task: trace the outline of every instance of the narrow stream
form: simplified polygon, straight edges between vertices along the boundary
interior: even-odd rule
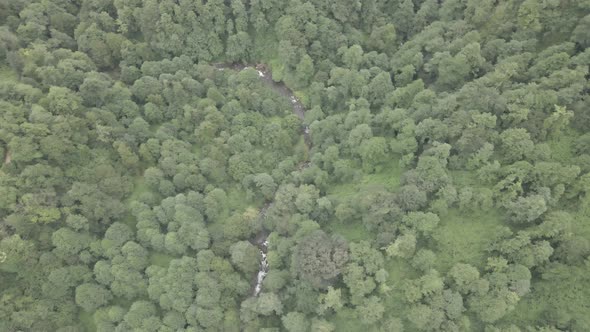
[[[253,295],[258,296],[261,291],[262,287],[262,283],[267,274],[268,274],[269,266],[267,258],[268,240],[265,240],[260,246],[259,244],[259,249],[261,253],[261,260],[259,270],[257,274],[256,284],[254,290]]]
[[[254,68],[258,73],[259,78],[281,95],[287,97],[291,104],[293,112],[300,120],[304,121],[305,109],[303,104],[283,82],[277,82],[272,79],[272,74],[265,64],[250,65],[245,65],[237,63],[217,63],[212,65],[218,70],[230,69],[238,71],[250,68]],[[254,296],[258,296],[262,290],[262,284],[270,268],[267,258],[268,244],[268,232],[260,231],[250,242],[257,246],[261,254],[261,259],[252,292]],[[308,126],[304,126],[302,132],[304,136],[304,140],[306,145],[311,149],[311,140],[310,131]],[[272,202],[266,204],[261,210],[259,214],[259,218],[264,218],[267,209],[272,205]],[[305,162],[300,169],[309,166],[309,162]]]
[[[258,72],[259,78],[274,90],[281,95],[287,97],[291,104],[293,113],[302,121],[304,120],[305,112],[305,108],[303,104],[295,95],[291,89],[286,86],[283,82],[277,82],[272,79],[272,74],[266,65],[262,64],[252,65],[247,65],[236,63],[217,63],[212,65],[219,70],[230,69],[238,71],[250,68],[254,69]],[[308,147],[311,147],[311,138],[309,128],[308,126],[304,126],[303,131],[305,142]]]

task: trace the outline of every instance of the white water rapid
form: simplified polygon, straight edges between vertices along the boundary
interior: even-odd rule
[[[261,254],[261,261],[259,265],[259,270],[257,276],[256,284],[254,290],[254,296],[258,296],[261,291],[262,287],[262,283],[267,274],[268,274],[269,266],[267,258],[268,240],[265,240],[260,246],[261,249],[259,249]]]

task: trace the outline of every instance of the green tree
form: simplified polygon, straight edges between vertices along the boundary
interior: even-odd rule
[[[380,26],[374,26],[371,32],[369,40],[369,45],[378,51],[386,53],[390,53],[396,49],[396,29],[394,25],[390,23]]]
[[[266,173],[261,173],[254,176],[253,181],[256,186],[260,191],[265,199],[269,200],[273,197],[276,190],[277,186],[274,180],[271,176]]]
[[[154,305],[147,301],[137,301],[133,303],[124,317],[124,321],[130,328],[143,330],[148,331],[155,331],[161,324],[157,315],[156,309]]]
[[[274,293],[270,293],[264,292],[257,298],[256,305],[256,312],[262,315],[267,316],[273,314],[277,315],[281,315],[283,311],[283,305],[279,297]]]
[[[458,54],[455,56],[451,56],[447,54],[441,58],[438,68],[438,78],[437,82],[442,89],[447,90],[452,90],[462,85],[469,76],[471,69],[467,57],[462,54]]]
[[[319,197],[319,190],[312,185],[304,185],[298,188],[298,193],[295,200],[295,205],[300,212],[304,213],[308,213],[312,212]]]
[[[318,308],[319,313],[323,315],[327,313],[331,310],[338,312],[342,308],[344,304],[343,302],[341,289],[335,289],[331,286],[329,286],[326,294],[321,294],[319,297],[320,304]]]
[[[584,17],[578,21],[578,24],[572,34],[571,40],[577,43],[586,48],[590,46],[590,38],[586,32],[590,27],[590,14]]]
[[[215,188],[205,196],[204,202],[205,206],[205,215],[210,221],[214,221],[218,219],[225,210],[226,206],[227,195],[223,190],[219,188]]]
[[[292,266],[294,274],[299,275],[317,287],[325,286],[341,273],[341,270],[348,259],[348,247],[346,241],[337,237],[330,237],[322,231],[318,230],[308,235],[299,242],[295,249]]]
[[[406,185],[400,188],[396,195],[396,202],[403,210],[408,211],[414,211],[418,210],[423,207],[427,201],[427,197],[425,192],[420,190],[416,185],[409,184],[411,185]]]
[[[510,220],[515,223],[529,223],[533,222],[539,218],[543,213],[547,211],[547,207],[545,199],[540,195],[533,195],[525,197],[520,197],[514,202],[508,204],[508,208],[509,216]]]
[[[347,68],[352,69],[358,70],[359,65],[360,65],[362,60],[363,50],[360,45],[354,45],[347,49],[342,49],[342,60],[344,64],[345,64]]]
[[[527,0],[520,5],[518,12],[518,22],[520,26],[524,29],[530,30],[538,32],[543,28],[540,22],[540,16],[541,8],[539,8],[539,3],[535,1]]]
[[[380,106],[384,103],[386,96],[394,90],[394,88],[390,74],[386,72],[381,72],[374,77],[370,82],[368,86],[368,98],[372,105],[376,106]]]
[[[402,222],[410,228],[415,230],[425,236],[429,236],[434,230],[440,221],[440,218],[436,214],[429,212],[409,212],[404,218],[403,216]]]
[[[387,157],[388,147],[385,138],[381,137],[374,137],[367,140],[363,141],[359,147],[359,151],[362,161],[363,169],[369,172],[375,172],[379,168],[379,164],[383,163]]]
[[[232,245],[230,249],[231,257],[232,262],[238,269],[247,274],[251,274],[258,270],[258,267],[260,259],[260,254],[258,249],[247,241],[241,241]]]
[[[386,252],[388,256],[396,256],[406,258],[411,258],[415,251],[416,247],[416,236],[412,233],[406,233],[396,239],[395,242],[390,245],[386,248]]]
[[[380,297],[372,296],[364,300],[363,304],[357,307],[357,313],[361,321],[365,324],[369,325],[377,323],[383,316],[385,311],[385,307],[381,303]]]
[[[487,291],[487,281],[480,279],[480,275],[478,270],[474,267],[468,264],[458,263],[453,266],[449,272],[449,276],[452,278],[455,287],[460,293],[464,294],[475,293],[479,293]]]
[[[68,228],[61,228],[52,234],[52,242],[55,247],[55,251],[59,256],[63,257],[74,256],[76,255],[89,246],[90,238],[89,236],[83,233],[78,233],[73,231]]]
[[[226,53],[230,60],[235,61],[245,61],[249,60],[249,53],[248,48],[251,43],[250,37],[247,32],[240,31],[236,34],[228,37],[227,44]]]
[[[86,283],[77,287],[75,293],[75,299],[76,303],[86,311],[91,312],[102,306],[106,305],[112,298],[110,291],[99,285],[91,283]]]
[[[503,152],[507,162],[513,162],[521,160],[527,156],[534,149],[534,144],[530,137],[530,135],[525,129],[521,128],[513,128],[503,131],[500,135],[500,141],[503,149],[502,152]]]
[[[296,86],[300,88],[304,88],[308,86],[311,79],[314,73],[314,64],[312,58],[306,54],[302,56],[295,70],[295,77],[297,82]]]
[[[281,318],[282,323],[286,330],[290,332],[302,332],[310,330],[310,322],[304,314],[299,312],[289,312]]]

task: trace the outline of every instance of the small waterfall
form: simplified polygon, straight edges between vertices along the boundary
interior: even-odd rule
[[[254,290],[254,296],[258,296],[261,291],[262,287],[262,283],[267,274],[269,270],[269,266],[267,258],[268,240],[265,240],[261,245],[260,243],[259,249],[261,253],[261,261],[259,265],[259,270],[257,276],[256,284]]]

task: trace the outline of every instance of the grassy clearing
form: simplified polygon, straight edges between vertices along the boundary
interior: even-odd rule
[[[439,272],[445,273],[456,263],[461,262],[470,264],[479,268],[483,268],[486,262],[487,254],[485,250],[490,244],[495,234],[497,234],[503,225],[502,218],[497,210],[492,210],[484,212],[472,213],[464,213],[455,209],[450,211],[447,215],[441,217],[441,222],[439,226],[435,231],[433,235],[433,250],[437,255],[436,267]]]
[[[373,237],[365,227],[360,222],[353,224],[343,224],[336,221],[332,221],[327,227],[329,232],[332,233],[338,234],[344,237],[347,241],[352,242],[356,242],[364,240],[371,240]]]
[[[400,167],[397,160],[392,160],[383,166],[382,171],[370,174],[362,173],[360,177],[356,181],[334,185],[328,188],[327,195],[330,197],[338,199],[345,199],[353,196],[359,193],[368,192],[379,189],[384,189],[392,192],[396,191],[400,184],[400,178],[404,171],[404,169]]]
[[[400,179],[402,174],[404,170],[400,167],[397,159],[394,159],[383,166],[382,170],[376,173],[364,175],[361,184],[375,184],[382,185],[386,189],[390,191],[395,191],[399,187],[400,183]]]

